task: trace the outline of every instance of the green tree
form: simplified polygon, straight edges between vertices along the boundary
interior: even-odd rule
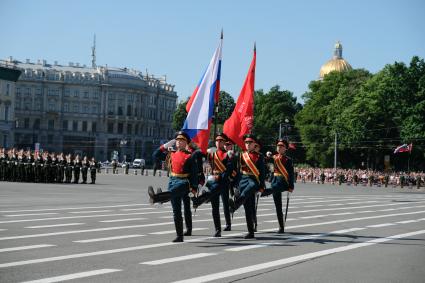
[[[180,131],[183,126],[183,124],[187,116],[186,107],[187,103],[189,99],[184,100],[186,101],[181,101],[177,106],[177,108],[174,113],[173,118],[172,126],[175,131]]]
[[[279,127],[280,123],[284,123],[285,119],[289,119],[289,124],[292,124],[292,128],[289,134],[289,139],[293,141],[296,136],[296,132],[293,126],[294,117],[297,112],[301,110],[302,107],[300,103],[297,103],[297,99],[293,94],[293,93],[287,90],[280,90],[280,86],[276,85],[270,89],[268,93],[264,93],[263,89],[255,92],[254,103],[254,132],[269,150],[274,147],[274,141],[279,137]]]

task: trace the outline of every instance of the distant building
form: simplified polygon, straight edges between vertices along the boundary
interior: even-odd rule
[[[338,41],[335,45],[334,53],[333,54],[333,58],[331,59],[322,66],[320,70],[320,79],[323,79],[325,75],[333,71],[341,72],[345,71],[350,70],[352,69],[351,65],[342,57],[342,44]]]
[[[176,107],[177,96],[173,85],[167,83],[165,78],[159,78],[130,69],[95,66],[94,62],[91,67],[70,62],[67,66],[60,65],[56,62],[49,64],[44,60],[20,62],[11,58],[0,63],[21,70],[22,74],[9,94],[14,98],[14,113],[14,146],[21,148],[34,148],[35,143],[39,143],[43,150],[77,153],[95,157],[99,160],[110,160],[114,152],[118,152],[120,161],[125,156],[129,159],[140,157],[149,159],[153,148],[173,135],[172,124],[172,117]]]
[[[15,118],[14,111],[15,103],[15,98],[14,94],[15,90],[15,84],[19,77],[21,73],[21,71],[15,68],[9,67],[8,65],[0,63],[0,147],[8,148],[14,144],[14,139],[13,130],[15,126]]]

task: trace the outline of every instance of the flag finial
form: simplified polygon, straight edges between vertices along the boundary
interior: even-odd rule
[[[221,30],[221,39],[223,39],[223,27]]]
[[[256,52],[256,41],[254,41],[254,52]]]

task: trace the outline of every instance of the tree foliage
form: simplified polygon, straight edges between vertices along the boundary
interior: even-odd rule
[[[366,71],[359,69],[341,73],[333,72],[329,74],[321,81],[314,81],[310,83],[308,92],[304,94],[305,104],[303,109],[296,117],[296,124],[300,131],[302,141],[306,148],[307,158],[314,165],[329,166],[333,165],[333,143],[336,132],[338,136],[339,148],[339,166],[346,167],[358,167],[362,165],[382,170],[384,155],[391,155],[395,147],[403,143],[414,143],[417,149],[414,158],[418,162],[423,161],[423,154],[420,150],[424,146],[425,136],[425,87],[425,62],[417,57],[413,57],[409,66],[396,62],[390,65],[386,65],[382,70],[373,75]],[[391,156],[395,161],[399,156]]]

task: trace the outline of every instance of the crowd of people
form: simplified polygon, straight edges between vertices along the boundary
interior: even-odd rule
[[[0,148],[0,181],[17,182],[52,183],[77,183],[87,184],[88,173],[90,172],[91,184],[94,184],[96,180],[96,172],[98,165],[94,157],[90,159],[86,156],[82,158],[78,155],[72,156],[71,154],[57,153],[45,151],[33,151],[13,148],[9,149]]]
[[[412,187],[416,186],[418,189],[424,186],[425,180],[425,172],[387,172],[370,170],[352,169],[317,168],[296,168],[295,173],[297,181],[303,183],[310,182],[320,184],[328,183],[341,185],[343,183],[356,186],[358,185],[379,186],[388,187],[386,186],[399,187]]]

